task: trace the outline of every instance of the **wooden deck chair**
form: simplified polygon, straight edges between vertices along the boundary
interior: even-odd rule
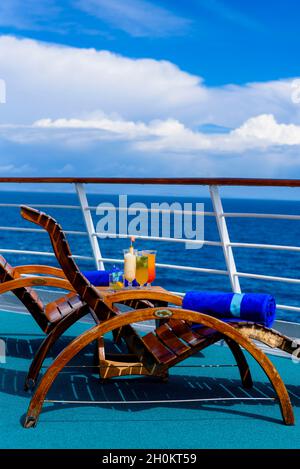
[[[45,265],[25,265],[12,267],[2,255],[0,255],[0,294],[11,292],[20,300],[42,330],[46,335],[33,359],[24,384],[24,389],[27,390],[34,387],[39,373],[45,359],[50,349],[53,345],[75,322],[91,312],[87,304],[82,301],[66,278],[62,269]],[[71,291],[70,292],[45,305],[39,296],[36,290],[33,289],[34,286],[49,286]],[[138,300],[132,299],[128,301],[128,305],[136,307],[148,305],[142,300]],[[27,278],[21,276],[25,274],[31,274]],[[100,321],[91,313],[98,324]]]
[[[83,302],[70,284],[66,279],[62,270],[54,267],[41,265],[35,265],[19,266],[14,268],[5,260],[3,256],[0,256],[0,294],[12,291],[27,309],[46,336],[39,348],[33,360],[24,385],[25,390],[34,385],[43,362],[50,348],[67,329],[83,316],[89,313],[89,307]],[[37,292],[32,287],[35,286],[51,286],[72,292],[65,294],[54,301],[44,305]],[[25,277],[20,276],[23,274],[44,274]]]
[[[73,258],[65,235],[60,225],[50,216],[29,207],[23,206],[20,211],[24,218],[46,229],[50,237],[55,255],[66,277],[83,302],[87,304],[100,321],[98,325],[78,337],[62,351],[45,373],[30,403],[24,426],[29,427],[35,425],[48,391],[59,372],[74,356],[88,344],[95,340],[99,340],[100,368],[104,368],[103,377],[139,374],[166,377],[170,368],[190,356],[212,344],[225,339],[233,353],[239,367],[243,385],[248,388],[253,384],[248,365],[240,346],[244,347],[260,365],[271,382],[278,397],[284,422],[289,425],[294,423],[293,411],[287,391],[283,382],[269,358],[259,349],[249,337],[257,338],[262,341],[288,350],[292,345],[292,341],[278,333],[260,326],[256,328],[254,324],[227,324],[213,317],[180,308],[181,300],[178,296],[167,293],[148,291],[147,289],[131,290],[115,294],[111,297],[105,297],[100,290],[91,285],[80,271]],[[106,357],[103,336],[108,331],[117,331],[117,339],[125,342],[134,360],[126,363],[127,357],[119,356],[114,362]],[[139,298],[151,301],[162,301],[166,304],[176,305],[177,307],[168,306],[140,309],[133,312],[121,313],[116,306],[116,302]],[[162,319],[166,322],[144,336],[140,336],[133,327],[133,323],[151,319]],[[201,324],[203,328],[196,332],[190,328],[190,322]]]

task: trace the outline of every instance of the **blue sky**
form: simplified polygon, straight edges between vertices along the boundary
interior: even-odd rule
[[[171,176],[300,177],[300,79],[299,62],[300,40],[299,30],[300,4],[298,0],[249,1],[235,0],[189,0],[185,1],[131,0],[0,0],[0,78],[6,83],[6,103],[0,104],[0,175],[36,176],[40,175]]]
[[[206,83],[213,86],[231,83],[242,83],[292,77],[299,73],[299,60],[300,41],[299,28],[300,6],[299,0],[186,0],[145,1],[141,0],[28,0],[24,2],[20,0],[2,0],[0,10],[0,32],[29,37],[48,42],[53,42],[83,48],[93,47],[99,50],[106,49],[133,58],[142,58],[147,57],[172,61],[184,70],[204,77]]]

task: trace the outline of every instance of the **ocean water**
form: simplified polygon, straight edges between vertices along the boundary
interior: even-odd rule
[[[287,245],[300,246],[300,221],[245,218],[226,218],[231,241],[236,242]],[[300,252],[243,248],[234,248],[234,255],[238,271],[252,273],[300,278]],[[137,240],[136,248],[157,249],[157,262],[164,263],[226,270],[222,247],[205,246],[200,249],[187,250],[182,243]],[[156,283],[171,290],[183,292],[192,289],[200,289],[230,291],[230,284],[227,276],[158,268]],[[296,201],[250,200],[222,199],[225,212],[239,212],[293,214],[300,215],[300,202]],[[239,278],[243,292],[260,292],[273,294],[279,304],[300,306],[300,285],[288,283]],[[79,205],[76,194],[69,193],[33,192],[0,192],[0,204],[10,203],[15,204],[54,204]],[[14,232],[0,229],[0,249],[11,249],[53,252],[46,232],[34,233]],[[45,209],[67,230],[85,231],[81,210],[76,209]],[[197,199],[193,198],[136,196],[130,195],[127,202],[143,202],[149,207],[151,202],[179,202],[204,203],[204,211],[212,211],[210,199],[203,198]],[[36,227],[21,218],[19,208],[6,208],[0,206],[1,227]],[[128,239],[100,239],[100,246],[103,257],[122,258],[122,249],[128,247]],[[8,253],[4,255],[11,264],[45,263],[57,266],[55,258]],[[73,254],[91,256],[91,250],[87,236],[69,235],[68,238]],[[205,217],[204,236],[206,240],[219,241],[216,223],[213,217]],[[89,204],[95,206],[104,202],[117,204],[118,199],[115,195],[88,194]],[[282,311],[278,311],[278,318],[300,322],[300,313]],[[93,261],[79,260],[78,264],[83,269],[94,269]],[[96,211],[92,211],[95,226],[99,220]],[[107,269],[112,265],[107,264]]]

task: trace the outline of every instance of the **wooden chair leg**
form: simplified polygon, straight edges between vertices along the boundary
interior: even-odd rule
[[[226,338],[225,339],[225,340],[233,355],[236,361],[240,373],[242,384],[244,388],[249,389],[253,387],[253,383],[249,366],[246,359],[244,354],[239,345],[234,341],[230,339]]]
[[[97,344],[98,360],[99,372],[100,378],[102,383],[105,382],[105,357],[104,338],[99,336],[96,342]]]
[[[24,386],[25,391],[31,389],[35,386],[37,378],[41,369],[43,363],[50,349],[53,345],[69,327],[75,323],[79,318],[84,316],[84,315],[88,314],[89,310],[86,305],[75,309],[71,313],[60,321],[57,325],[44,339],[34,357],[27,375]]]
[[[57,338],[55,336],[55,332],[53,329],[49,334],[43,341],[34,357],[32,361],[27,375],[25,381],[24,386],[24,390],[27,391],[35,387],[36,381],[37,378],[43,363],[46,357],[49,350]]]

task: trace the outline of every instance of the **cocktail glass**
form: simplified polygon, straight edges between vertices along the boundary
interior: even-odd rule
[[[156,276],[156,265],[155,267],[156,259],[156,255],[157,251],[153,250],[143,250],[142,253],[148,257],[148,272],[147,287],[151,287],[151,283],[155,280]]]
[[[124,283],[123,278],[123,273],[121,270],[117,269],[116,269],[109,273],[109,288],[112,290],[118,290],[122,288],[123,288]]]
[[[148,256],[142,251],[138,251],[136,257],[136,277],[135,277],[141,288],[142,286],[148,282]]]
[[[132,249],[125,249],[123,250],[124,256],[124,279],[126,279],[128,283],[128,288],[132,288],[132,283],[133,281],[136,277],[136,251]]]

